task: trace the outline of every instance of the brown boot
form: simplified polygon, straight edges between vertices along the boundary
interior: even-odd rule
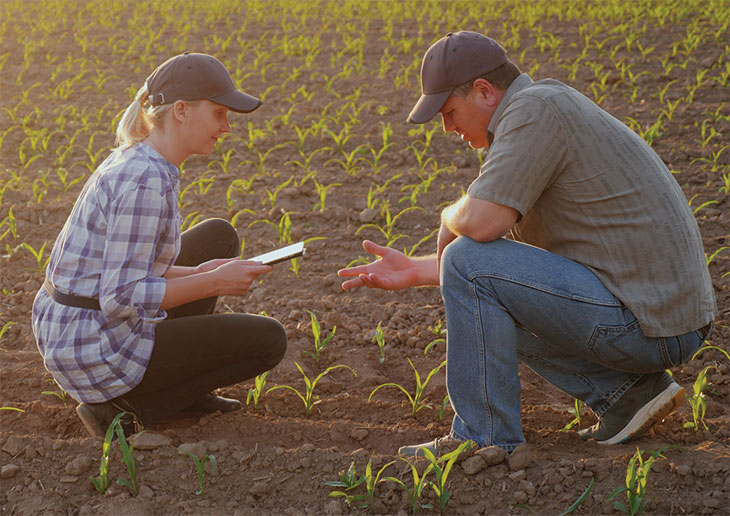
[[[77,414],[87,430],[92,437],[104,437],[107,430],[118,413],[126,413],[120,418],[125,437],[129,437],[138,431],[142,426],[138,418],[132,408],[126,403],[118,399],[102,403],[80,403],[76,409]]]

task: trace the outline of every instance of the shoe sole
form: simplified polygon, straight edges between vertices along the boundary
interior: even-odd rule
[[[81,403],[76,408],[77,415],[78,415],[84,426],[92,437],[103,437],[106,431],[96,419],[91,409],[88,405]]]
[[[433,442],[424,443],[417,445],[412,445],[400,447],[398,451],[398,457],[425,457],[423,450],[425,448],[432,452],[436,456],[438,456],[438,445]]]
[[[684,399],[685,389],[674,382],[639,410],[624,428],[611,438],[603,441],[598,441],[599,444],[619,444],[627,442],[638,437],[662,420],[679,406]]]

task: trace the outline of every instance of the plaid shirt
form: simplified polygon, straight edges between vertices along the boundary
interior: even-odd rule
[[[176,259],[180,248],[180,216],[178,206],[179,170],[147,144],[137,144],[113,152],[100,166],[85,185],[54,245],[46,275],[59,292],[99,299],[101,310],[70,307],[55,302],[42,287],[36,296],[32,316],[33,330],[46,367],[61,386],[78,401],[96,403],[107,401],[127,392],[140,382],[144,374],[153,348],[155,325],[168,315],[160,307],[166,288],[166,280],[162,277]]]

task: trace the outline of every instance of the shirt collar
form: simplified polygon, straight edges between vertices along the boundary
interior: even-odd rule
[[[533,81],[527,73],[523,73],[516,77],[505,92],[490,120],[488,127],[488,133],[487,135],[490,146],[494,137],[494,133],[502,114],[506,108],[512,96],[518,92],[532,85]]]
[[[179,177],[180,173],[178,167],[177,167],[171,163],[155,149],[155,148],[143,141],[139,143],[139,147],[142,151],[146,153],[149,158],[162,163],[164,168],[167,170],[173,182],[179,181]]]

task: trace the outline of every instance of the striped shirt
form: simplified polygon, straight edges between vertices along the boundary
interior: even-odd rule
[[[115,398],[130,390],[142,380],[153,348],[155,324],[163,320],[167,314],[160,307],[166,288],[166,280],[162,277],[173,263],[180,250],[180,216],[178,207],[179,171],[150,146],[140,143],[113,152],[98,168],[84,187],[55,243],[45,277],[62,293],[99,299],[101,310],[70,307],[55,302],[42,287],[33,304],[32,324],[38,347],[46,367],[65,390],[78,401],[96,403]]]
[[[717,309],[699,230],[683,192],[661,159],[642,138],[576,90],[554,80],[533,81],[523,73],[508,88],[491,119],[488,130],[493,138],[479,177],[469,186],[468,195],[515,208],[522,217],[512,230],[514,238],[566,257],[591,269],[602,282],[637,318],[645,335],[649,337],[664,337],[680,335],[702,327],[714,319]]]

